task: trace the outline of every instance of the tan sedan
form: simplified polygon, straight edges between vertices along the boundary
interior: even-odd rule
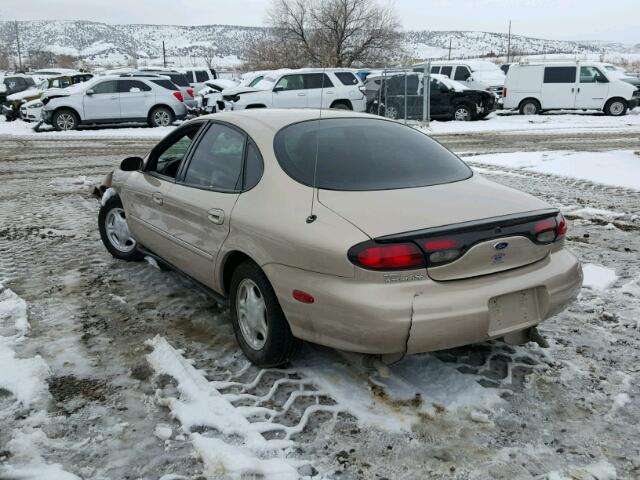
[[[540,199],[492,182],[472,172],[462,160],[423,133],[393,121],[354,112],[324,111],[272,109],[224,113],[188,121],[161,141],[145,159],[130,157],[106,179],[98,224],[105,247],[117,258],[136,261],[149,254],[208,288],[220,302],[227,302],[238,341],[248,359],[260,366],[283,364],[293,355],[301,339],[349,351],[385,355],[388,361],[409,353],[432,351],[500,337],[511,343],[523,343],[536,335],[535,325],[563,309],[577,294],[583,281],[580,263],[564,246],[566,223],[560,212]]]

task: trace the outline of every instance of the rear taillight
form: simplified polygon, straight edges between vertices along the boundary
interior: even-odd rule
[[[462,242],[455,239],[431,239],[426,241],[422,244],[430,264],[440,264],[445,262],[449,262],[459,257],[462,253]]]
[[[560,212],[556,218],[557,226],[556,230],[557,236],[557,237],[561,237],[566,235],[567,231],[567,225],[566,220]]]
[[[507,96],[507,89],[508,88],[504,87],[502,93],[503,98]]]
[[[178,91],[174,91],[173,94],[173,95],[178,101],[183,102],[184,100],[182,93]]]
[[[352,263],[363,268],[371,270],[404,270],[422,268],[426,267],[424,256],[418,247],[412,243],[382,244],[370,241],[356,245],[348,251],[348,256]]]
[[[540,243],[550,243],[554,242],[559,234],[557,233],[559,227],[558,220],[559,216],[555,218],[551,218],[539,221],[534,224],[534,228],[535,236],[536,241]]]
[[[187,89],[186,91],[189,96],[191,97],[195,97],[195,94],[193,89]]]

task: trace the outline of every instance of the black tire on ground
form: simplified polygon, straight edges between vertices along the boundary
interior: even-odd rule
[[[345,102],[343,101],[337,101],[333,103],[330,108],[334,109],[347,110],[352,110],[351,106]]]
[[[74,130],[78,128],[79,122],[79,118],[77,114],[73,111],[69,109],[60,109],[55,112],[52,117],[52,123],[54,128],[59,131],[63,131]]]
[[[175,119],[173,112],[168,107],[160,106],[152,109],[149,114],[148,121],[149,126],[153,127],[168,126],[172,125]]]
[[[120,198],[116,195],[109,198],[100,209],[98,219],[100,235],[105,248],[116,258],[127,261],[138,261],[143,259],[144,255],[136,248],[137,244],[131,237],[130,241],[126,241],[126,233],[123,229],[126,224],[126,215]],[[124,224],[118,223],[124,220]],[[128,226],[125,231],[128,232]]]
[[[460,121],[469,121],[474,120],[474,114],[473,110],[469,105],[465,104],[458,104],[454,106],[453,113],[453,120]]]
[[[264,272],[254,263],[250,261],[245,261],[238,266],[233,273],[230,286],[230,294],[229,299],[231,318],[236,338],[246,357],[255,365],[261,367],[272,367],[281,365],[289,361],[298,350],[302,342],[293,336],[287,320],[280,306],[274,291]],[[251,346],[245,337],[241,329],[238,309],[240,289],[241,284],[246,284],[245,280],[250,280],[258,290],[259,298],[263,298],[266,309],[265,317],[266,321],[266,338],[262,338],[264,345],[257,349]]]
[[[519,112],[522,115],[535,115],[540,113],[541,109],[541,105],[537,100],[533,99],[526,99],[520,103]]]
[[[622,116],[626,114],[628,109],[628,104],[624,99],[620,98],[612,98],[605,104],[604,111],[605,114],[611,116]]]

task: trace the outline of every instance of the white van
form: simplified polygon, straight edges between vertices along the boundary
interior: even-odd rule
[[[503,109],[519,110],[521,114],[536,114],[542,111],[558,109],[594,109],[604,111],[607,115],[620,116],[625,114],[629,108],[634,109],[640,100],[639,91],[633,86],[612,76],[601,62],[575,61],[562,61],[520,62],[511,66],[507,74],[503,96]]]
[[[187,76],[190,86],[197,92],[206,87],[205,82],[211,80],[215,80],[217,77],[216,71],[212,69],[205,67],[189,67],[185,68],[175,68],[176,71],[183,73]]]
[[[462,60],[458,61],[437,61],[431,62],[431,73],[444,75],[458,82],[471,89],[478,90],[485,90],[493,92],[496,96],[501,97],[505,79],[505,73],[501,70],[499,66],[492,62],[484,60]],[[415,64],[412,71],[423,72],[427,63]]]

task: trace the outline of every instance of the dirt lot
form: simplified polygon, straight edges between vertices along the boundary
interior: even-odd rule
[[[7,466],[56,464],[83,479],[169,479],[227,478],[205,439],[222,439],[233,445],[236,438],[200,421],[188,426],[169,414],[177,400],[188,403],[204,392],[218,392],[252,423],[266,419],[284,428],[266,437],[293,439],[293,446],[261,454],[261,458],[283,457],[303,476],[350,479],[407,479],[426,478],[485,479],[640,478],[640,361],[640,193],[562,177],[478,164],[491,179],[529,192],[575,214],[570,215],[568,246],[586,263],[605,267],[617,275],[608,286],[584,288],[578,302],[540,327],[551,346],[546,350],[532,344],[514,348],[494,342],[408,358],[393,368],[390,380],[363,365],[362,358],[308,345],[287,369],[261,371],[247,364],[234,342],[226,311],[173,272],[161,271],[147,263],[127,263],[113,260],[101,245],[96,223],[99,204],[88,191],[125,156],[143,154],[155,141],[110,139],[36,140],[0,138],[0,283],[27,301],[31,331],[16,351],[23,358],[40,355],[51,368],[47,394],[27,410],[15,405],[10,392],[0,389],[0,478],[48,478],[13,476]],[[575,134],[571,136],[469,134],[439,136],[439,140],[464,154],[535,150],[603,150],[639,148],[637,134]],[[190,391],[170,367],[189,373],[193,385]]]

